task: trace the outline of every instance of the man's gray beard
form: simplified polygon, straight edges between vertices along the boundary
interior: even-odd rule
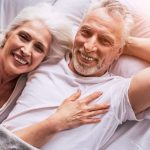
[[[75,69],[78,73],[79,74],[85,76],[89,76],[96,73],[98,70],[99,69],[101,68],[97,66],[91,67],[85,66],[81,64],[79,64],[79,62],[77,60],[76,56],[73,55],[72,60],[73,58],[73,65]]]

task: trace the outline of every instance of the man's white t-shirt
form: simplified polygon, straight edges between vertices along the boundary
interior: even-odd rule
[[[97,124],[84,125],[80,127],[62,132],[55,135],[47,144],[42,147],[43,150],[61,150],[97,150],[101,148],[108,140],[113,135],[119,124],[121,124],[127,120],[136,120],[134,113],[130,105],[128,97],[128,90],[131,79],[127,79],[109,74],[108,72],[101,77],[83,77],[74,73],[69,69],[67,60],[63,59],[58,64],[54,65],[49,65],[47,64],[40,67],[33,73],[30,76],[26,86],[21,96],[18,100],[16,106],[7,119],[2,124],[11,131],[15,131],[32,124],[40,121],[48,117],[55,112],[57,108],[63,101],[66,98],[79,89],[83,92],[81,98],[86,96],[96,91],[102,91],[103,95],[92,103],[101,103],[107,101],[110,103],[110,108],[108,113],[101,115],[102,121]]]

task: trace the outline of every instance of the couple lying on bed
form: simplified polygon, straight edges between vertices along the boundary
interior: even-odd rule
[[[1,45],[1,60],[4,64],[1,68],[4,73],[2,76],[1,84],[5,84],[2,81],[6,78],[9,84],[7,98],[3,93],[6,103],[2,103],[3,112],[6,112],[13,107],[14,103],[8,97],[18,97],[21,91],[17,94],[19,87],[24,87],[24,75],[21,80],[18,76],[23,73],[31,71],[35,68],[43,61],[42,65],[33,72],[29,74],[27,83],[22,94],[19,98],[15,107],[8,117],[3,121],[2,125],[16,134],[23,140],[36,147],[42,147],[42,149],[53,149],[57,150],[62,149],[87,149],[91,150],[95,149],[104,149],[119,125],[128,120],[140,121],[146,118],[143,112],[149,107],[150,103],[148,99],[149,95],[149,81],[148,79],[150,72],[149,68],[143,71],[130,78],[125,78],[113,75],[110,71],[111,66],[123,53],[129,55],[136,56],[149,62],[149,39],[141,39],[130,37],[129,36],[133,23],[132,17],[126,7],[121,4],[117,1],[111,1],[107,0],[96,3],[89,8],[81,24],[77,33],[71,50],[69,49],[71,44],[67,35],[68,31],[64,33],[62,31],[66,26],[61,24],[55,17],[59,24],[56,24],[53,17],[46,16],[51,8],[46,5],[27,8],[19,15],[17,20],[22,19],[25,13],[30,19],[24,20],[17,26],[12,26],[6,34]],[[30,147],[29,145],[15,139],[14,141],[19,145]],[[63,102],[64,98],[70,96],[76,89],[78,91]],[[30,14],[30,10],[36,16],[34,21]],[[4,55],[9,63],[5,64]],[[40,9],[41,12],[38,14],[36,9]],[[50,20],[43,23],[42,19]],[[51,18],[54,22],[49,23]],[[58,45],[56,48],[56,42]]]

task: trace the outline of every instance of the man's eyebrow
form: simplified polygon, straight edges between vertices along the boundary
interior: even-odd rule
[[[92,28],[86,25],[84,25],[80,27],[82,28],[80,29],[91,30]]]
[[[108,39],[113,45],[114,43],[114,38],[106,33],[102,33],[100,30],[98,33],[99,37],[102,37]],[[88,25],[83,25],[82,27],[81,25],[81,30],[95,30],[93,28]]]
[[[113,37],[109,35],[105,34],[99,34],[99,37],[107,39],[113,46],[115,42]]]

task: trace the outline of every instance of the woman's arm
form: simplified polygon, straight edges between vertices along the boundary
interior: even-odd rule
[[[96,123],[100,122],[100,118],[95,118],[94,116],[105,113],[108,111],[109,105],[106,103],[94,105],[87,105],[91,102],[100,96],[101,94],[100,92],[96,92],[88,96],[81,100],[78,100],[79,96],[80,98],[81,93],[82,92],[78,91],[76,93],[72,95],[64,101],[54,114],[45,120],[33,125],[18,131],[14,133],[22,139],[32,145],[39,148],[49,140],[52,136],[58,132],[69,129],[77,127],[85,124]]]
[[[141,38],[133,37],[129,37],[127,41],[124,49],[124,53],[122,54],[124,54],[137,57],[146,61],[150,62],[150,38]]]

